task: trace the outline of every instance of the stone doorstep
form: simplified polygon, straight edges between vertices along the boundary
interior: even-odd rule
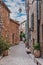
[[[32,60],[38,65],[43,65],[43,58],[35,58],[33,54],[29,54]]]
[[[34,59],[37,65],[43,65],[43,59],[41,58],[36,58]]]
[[[34,55],[33,54],[29,54],[30,58],[34,61]]]

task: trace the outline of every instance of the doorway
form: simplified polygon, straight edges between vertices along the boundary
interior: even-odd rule
[[[35,43],[35,39],[33,37],[33,47]],[[34,54],[34,50],[33,48],[33,52]]]
[[[42,41],[43,39],[43,23],[42,25]]]
[[[12,35],[12,44],[14,44],[14,32]]]

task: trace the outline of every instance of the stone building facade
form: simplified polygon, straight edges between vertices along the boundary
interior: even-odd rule
[[[26,25],[25,27],[26,21],[27,20],[23,21],[24,22],[20,23],[20,33],[22,30],[24,34],[25,33]]]
[[[9,36],[10,34],[10,42],[14,44],[18,44],[19,42],[19,24],[17,22],[19,21],[15,21],[12,19],[10,19],[10,25],[9,23],[10,28],[9,26],[10,31]]]
[[[42,0],[40,4],[41,10],[40,16],[41,14],[40,21],[40,41],[41,51],[41,55],[43,58],[43,0]]]
[[[26,6],[26,10],[28,22],[29,25],[28,26],[29,31],[28,29],[29,33],[28,32],[29,35],[29,45],[31,48],[32,54],[33,52],[33,46],[37,41],[37,15],[36,8],[37,10],[36,5],[36,0],[26,0],[26,4],[27,2]]]
[[[43,2],[41,1],[30,0],[32,1],[29,3],[33,3],[30,5],[29,14],[29,21],[31,24],[31,34],[32,38],[31,43],[32,41],[31,47],[32,49],[33,46],[32,45],[34,45],[36,43],[40,43],[40,45],[41,49],[40,47],[41,53],[42,58],[43,56]]]
[[[31,40],[30,38],[31,44],[29,41],[31,49],[31,50],[33,54],[34,49],[33,51],[33,45],[37,43],[40,43],[41,56],[43,57],[43,0],[42,1],[40,0],[41,1],[37,0],[27,0],[28,2],[28,7],[29,11],[28,9],[29,17],[29,28],[31,29],[30,33],[31,31]]]
[[[10,11],[6,5],[2,0],[0,0],[0,36],[3,36],[4,39],[8,41],[10,41],[11,44],[13,39],[13,43],[16,43],[17,44],[19,40],[19,23],[16,22],[18,21],[14,21],[10,20]],[[12,35],[14,37],[12,38],[11,39],[10,33],[15,33],[15,37]],[[14,22],[14,23],[13,24],[13,22]],[[16,34],[17,34],[17,35],[16,36]],[[15,42],[14,40],[15,39]]]
[[[3,35],[3,36],[6,40],[7,35],[5,34],[8,34],[9,24],[9,19],[10,11],[7,7],[4,2],[0,1],[0,35],[4,34]]]
[[[36,3],[38,2],[31,0],[32,1],[29,0],[29,27],[31,30],[31,37],[30,42],[31,40],[30,46],[33,54],[33,46],[36,42],[37,44],[37,10],[36,6],[37,4]]]

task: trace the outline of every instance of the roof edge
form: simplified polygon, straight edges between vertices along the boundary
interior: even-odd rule
[[[21,25],[17,22],[19,21],[14,20],[10,18],[10,21],[19,25]]]

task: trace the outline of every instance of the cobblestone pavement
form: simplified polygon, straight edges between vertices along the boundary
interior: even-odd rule
[[[0,65],[36,65],[27,53],[26,54],[25,48],[25,44],[21,43],[19,43],[19,45],[14,46],[10,48],[9,56],[5,57],[4,58],[0,60]]]

